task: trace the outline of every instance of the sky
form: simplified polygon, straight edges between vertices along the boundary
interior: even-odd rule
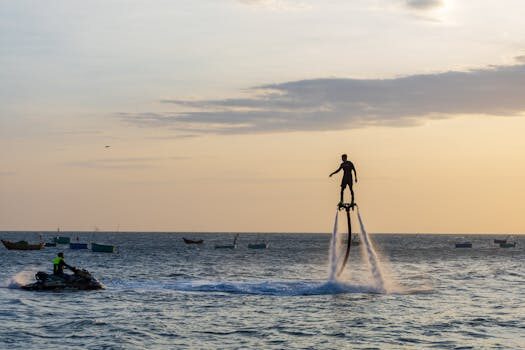
[[[356,199],[369,232],[410,233],[522,233],[525,229],[525,117],[525,28],[522,17],[525,7],[522,1],[387,0],[349,1],[240,0],[162,1],[158,0],[50,1],[0,1],[0,230],[60,230],[240,232],[330,232],[339,195],[340,176],[327,177],[339,167],[341,154],[346,153],[357,168]]]

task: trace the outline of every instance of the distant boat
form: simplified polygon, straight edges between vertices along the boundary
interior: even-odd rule
[[[499,246],[502,248],[512,248],[516,247],[516,242],[511,242],[513,243],[507,242],[502,242],[504,243],[499,243]]]
[[[93,243],[91,243],[91,250],[94,252],[98,252],[113,253],[115,250],[115,246],[113,245],[108,245]]]
[[[75,242],[77,243],[71,243],[69,244],[69,248],[75,250],[88,249],[88,244],[86,243],[81,243]]]
[[[57,244],[69,244],[71,240],[70,241],[70,237],[64,236],[58,236],[54,238],[54,242]]]
[[[248,248],[251,249],[267,249],[269,247],[269,243],[267,242],[263,242],[261,243],[252,243],[248,244]]]
[[[239,236],[239,234],[236,234],[235,236],[232,244],[222,245],[215,245],[215,249],[235,249],[237,246],[237,240]]]
[[[504,239],[494,239],[494,244],[496,244],[507,243],[507,242],[510,237],[510,235],[508,236]]]
[[[84,249],[88,249],[88,244],[86,243],[81,243],[79,242],[79,238],[77,235],[76,240],[76,242],[73,242],[69,244],[69,248],[71,249],[78,250]]]
[[[45,242],[44,246],[47,247],[56,247],[56,243],[54,242]],[[43,242],[43,238],[42,234],[39,234],[40,240],[40,242]]]
[[[470,242],[462,242],[458,243],[455,243],[455,248],[472,248],[472,243]]]
[[[35,244],[30,244],[26,241],[22,240],[23,241],[13,242],[5,240],[1,240],[5,247],[9,250],[40,250],[46,245],[42,242]]]
[[[183,237],[184,242],[187,244],[202,244],[203,242],[203,240],[202,239],[196,240],[188,239]]]
[[[352,236],[351,243],[352,246],[357,246],[361,244],[361,241],[358,234],[357,233]],[[342,239],[342,244],[347,245],[348,241],[348,239],[344,238],[346,239]]]

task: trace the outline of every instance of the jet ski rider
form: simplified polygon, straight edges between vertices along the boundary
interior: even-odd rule
[[[64,267],[68,268],[69,269],[74,272],[75,268],[67,264],[64,259],[64,254],[60,251],[55,258],[53,260],[53,273],[54,275],[65,276],[64,273]]]

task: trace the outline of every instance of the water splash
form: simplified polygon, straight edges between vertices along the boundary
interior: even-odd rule
[[[391,283],[386,283],[384,268],[381,263],[380,259],[371,239],[366,231],[359,209],[357,207],[357,216],[360,227],[360,236],[362,243],[361,248],[362,254],[364,258],[369,272],[372,278],[372,285],[374,289],[382,293],[394,290],[391,288]],[[335,217],[333,230],[330,244],[329,261],[329,269],[328,280],[331,282],[337,282],[341,279],[337,277],[337,272],[342,259],[342,251],[341,240],[338,234],[338,220],[339,210],[337,210]],[[350,234],[348,238],[350,240]]]
[[[339,212],[337,209],[336,211],[334,223],[332,235],[330,244],[329,259],[329,281],[335,281],[337,278],[336,272],[337,274],[338,260],[338,251],[339,253],[338,246],[338,216]]]
[[[4,287],[16,289],[16,288],[20,288],[20,286],[27,284],[34,281],[34,276],[37,271],[37,267],[33,267],[21,271],[17,273],[13,276],[8,279],[3,286]]]
[[[361,238],[364,244],[362,246],[362,250],[370,272],[373,278],[374,282],[376,288],[384,292],[387,292],[384,276],[383,270],[379,259],[372,242],[367,233],[361,216],[359,208],[357,208],[357,214],[361,232]]]

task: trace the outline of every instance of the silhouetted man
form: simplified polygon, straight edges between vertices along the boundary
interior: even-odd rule
[[[357,184],[357,175],[356,170],[353,163],[347,160],[347,156],[348,155],[344,154],[340,157],[342,158],[342,162],[339,168],[335,171],[329,175],[330,177],[335,174],[342,170],[344,172],[341,184],[340,200],[339,205],[343,205],[343,196],[346,186],[349,186],[351,195],[351,205],[354,205],[353,179],[352,174],[352,170],[355,175],[355,181]]]

